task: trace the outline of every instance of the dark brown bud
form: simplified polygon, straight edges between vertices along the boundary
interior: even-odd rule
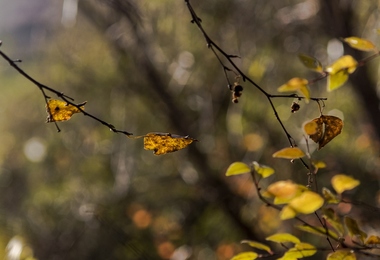
[[[293,113],[297,112],[300,108],[300,105],[298,103],[294,102],[293,102],[291,106],[291,112]]]

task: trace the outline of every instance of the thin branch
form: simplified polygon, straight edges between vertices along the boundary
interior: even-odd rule
[[[15,63],[20,61],[18,60],[13,60],[7,55],[4,52],[0,51],[0,55],[16,70],[27,79],[36,85],[40,89],[45,100],[47,106],[49,97],[46,93],[47,90],[55,94],[64,101],[68,104],[76,107],[82,114],[91,118],[95,120],[108,127],[112,132],[117,133],[121,133],[129,137],[129,136],[134,135],[128,131],[116,129],[113,125],[83,110],[82,105],[73,103],[74,99],[66,95],[62,92],[54,89],[43,84],[39,82],[33,78],[24,71]],[[57,128],[58,132],[60,132],[60,128],[58,126],[56,122],[54,122]],[[0,45],[1,47],[1,40]]]

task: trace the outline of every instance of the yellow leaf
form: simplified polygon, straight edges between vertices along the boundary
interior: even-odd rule
[[[234,162],[236,163],[232,163],[228,168],[226,172],[226,176],[237,175],[248,173],[251,171],[250,167],[244,163],[240,162]]]
[[[357,37],[350,37],[342,39],[353,48],[358,50],[365,51],[373,51],[377,48],[376,47],[371,41]]]
[[[293,218],[297,215],[297,212],[291,207],[287,205],[283,207],[280,213],[280,218],[281,220],[285,220]]]
[[[328,255],[326,259],[327,260],[356,260],[356,256],[354,252],[351,252],[351,250],[340,250],[333,252]]]
[[[323,209],[323,216],[332,227],[338,232],[340,236],[343,236],[344,230],[341,220],[335,213],[335,211],[331,208],[325,208],[327,209]]]
[[[185,136],[173,135],[169,133],[149,133],[144,136],[144,149],[149,150],[153,150],[155,155],[159,155],[177,151],[186,147],[192,143],[193,142],[198,140],[188,137],[190,136]]]
[[[312,161],[312,165],[313,164],[315,168],[319,169],[326,168],[327,166],[325,162],[321,161]]]
[[[332,74],[331,73],[328,77],[327,84],[327,91],[331,92],[332,91],[339,88],[340,87],[348,80],[349,76],[348,71],[345,69],[344,69]]]
[[[360,228],[355,220],[345,215],[344,222],[351,237],[359,237],[359,238],[364,244],[364,240],[367,238],[367,234],[363,231]]]
[[[229,260],[253,260],[257,259],[258,255],[257,253],[253,252],[244,252],[240,253]]]
[[[347,190],[350,190],[354,188],[360,184],[360,181],[357,180],[349,176],[342,174],[338,174],[333,177],[331,181],[333,187],[338,194],[340,194]]]
[[[290,92],[297,91],[306,98],[307,103],[308,102],[310,98],[310,93],[308,87],[308,80],[306,79],[296,77],[291,79],[288,82],[280,86],[278,89],[279,92]]]
[[[286,243],[288,242],[298,244],[296,243],[300,243],[300,241],[298,238],[291,234],[287,233],[279,233],[272,235],[266,238],[266,240],[278,243]]]
[[[307,104],[310,100],[310,93],[309,89],[307,85],[303,85],[299,88],[298,92],[305,97],[305,100]]]
[[[289,180],[285,180],[287,181],[280,181],[273,183],[272,184],[268,186],[267,192],[271,194],[272,196],[280,198],[288,199],[295,198],[293,197],[297,194],[298,186],[298,185]]]
[[[341,133],[343,126],[343,122],[340,118],[333,116],[326,115],[322,115],[318,118],[316,118],[304,124],[303,128],[306,134],[315,142],[319,144],[318,150],[322,148],[334,138]]]
[[[322,227],[317,227],[313,226],[313,227],[305,225],[296,226],[296,228],[309,233],[315,234],[317,235],[326,237],[326,229]],[[338,239],[339,237],[335,232],[329,229],[327,230],[327,234],[331,237],[335,239]]]
[[[321,62],[315,58],[307,55],[305,54],[299,54],[298,56],[302,63],[308,68],[318,72],[323,72],[323,70]]]
[[[281,92],[297,91],[300,87],[308,84],[308,80],[301,78],[296,77],[289,80],[289,81],[278,88],[278,91]]]
[[[331,65],[326,68],[326,72],[327,72],[331,75],[338,73],[340,71],[345,70],[350,74],[351,74],[355,71],[358,64],[356,60],[351,56],[350,55],[346,55],[341,57],[337,60]]]
[[[307,243],[299,243],[294,246],[296,247],[291,248],[286,252],[282,258],[280,258],[278,259],[285,260],[293,260],[311,256],[315,254],[317,252],[316,248],[312,245]]]
[[[268,166],[259,164],[260,163],[256,162],[257,161],[253,162],[254,167],[255,171],[259,174],[264,178],[268,177],[273,174],[275,173],[274,169]]]
[[[74,113],[78,113],[82,112],[77,108],[80,107],[80,109],[84,110],[84,105],[88,102],[84,102],[82,103],[77,105],[78,107],[72,105],[60,100],[50,99],[49,99],[46,106],[48,115],[47,120],[47,122],[65,121],[70,119]]]
[[[297,189],[294,195],[290,197],[282,196],[283,197],[278,196],[274,198],[274,204],[278,205],[281,204],[286,204],[290,202],[290,201],[296,197],[300,196],[303,192],[309,190],[306,186],[301,185],[297,185]]]
[[[328,189],[324,187],[323,187],[322,191],[325,201],[330,204],[337,204],[341,201],[335,196],[337,195],[334,194]]]
[[[323,205],[324,201],[322,197],[318,194],[314,192],[310,191],[305,191],[299,196],[293,199],[289,204],[290,207],[298,213],[307,214],[309,214],[316,211],[317,210]]]
[[[292,147],[288,148],[285,148],[280,150],[276,152],[272,155],[274,158],[278,158],[293,159],[297,159],[301,158],[305,156],[304,152],[300,149],[296,147]]]
[[[316,118],[311,121],[305,123],[303,127],[304,131],[313,141],[317,143],[322,139],[324,127],[323,126],[323,122],[322,118],[318,117],[320,118]]]
[[[370,236],[369,236],[365,242],[366,245],[380,245],[380,237],[378,236],[372,235]]]
[[[269,246],[266,245],[255,241],[248,240],[244,240],[240,242],[243,243],[247,244],[252,247],[258,249],[266,251],[271,254],[273,254],[273,253]]]

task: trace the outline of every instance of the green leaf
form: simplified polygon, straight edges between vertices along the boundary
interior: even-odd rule
[[[321,73],[323,70],[321,62],[315,58],[307,55],[305,54],[299,54],[298,56],[301,61],[306,67],[310,69]]]
[[[340,218],[336,215],[334,210],[331,208],[327,208],[322,210],[323,212],[323,216],[330,225],[337,231],[340,236],[343,236],[344,232],[344,229]]]
[[[327,91],[331,92],[332,91],[339,88],[340,87],[348,80],[349,76],[348,72],[345,68],[344,70],[339,70],[341,71],[334,73],[336,74],[330,74],[328,78],[327,85]]]
[[[322,197],[318,194],[314,192],[310,191],[304,191],[300,196],[293,199],[289,204],[290,207],[298,213],[307,214],[313,213],[317,210],[323,205],[324,201]]]
[[[359,237],[359,238],[364,244],[364,240],[367,238],[367,234],[359,228],[358,224],[357,224],[356,220],[353,219],[347,216],[344,218],[344,222],[351,237]]]
[[[348,37],[343,39],[343,41],[347,43],[350,46],[355,49],[363,51],[372,51],[376,50],[376,47],[371,41],[357,37]]]
[[[295,236],[291,234],[287,233],[279,233],[272,235],[266,238],[266,240],[278,243],[286,243],[288,242],[296,244],[301,242],[300,241],[296,236]]]
[[[258,162],[254,161],[253,163],[255,171],[259,174],[264,178],[268,177],[273,174],[275,173],[274,169],[268,166],[259,164]]]
[[[236,163],[232,163],[228,168],[226,172],[226,176],[237,175],[248,173],[251,171],[249,166],[247,164],[240,162],[234,162]]]
[[[244,252],[240,253],[229,260],[253,260],[257,259],[258,255],[257,253],[253,252]]]
[[[356,255],[352,252],[349,250],[339,250],[329,254],[326,259],[327,260],[356,260]]]
[[[273,254],[273,253],[269,246],[266,245],[255,241],[248,240],[244,240],[242,241],[241,242],[241,243],[245,243],[254,248],[266,251],[271,254]]]
[[[331,181],[333,187],[338,194],[340,194],[347,190],[350,190],[356,187],[360,184],[360,181],[357,180],[349,176],[342,174],[338,174],[333,177]]]
[[[275,158],[293,159],[297,159],[301,158],[305,156],[304,152],[300,149],[296,147],[291,147],[289,148],[285,148],[278,151],[273,154],[272,156]]]
[[[293,260],[311,256],[315,254],[317,252],[316,248],[312,245],[307,243],[299,243],[294,246],[296,247],[291,248],[285,253],[283,257],[282,257],[278,259],[285,260]]]
[[[323,187],[322,191],[323,195],[324,198],[327,203],[332,204],[337,204],[341,201],[335,196],[337,195],[334,194],[328,189],[324,187]]]
[[[322,227],[312,227],[305,225],[300,225],[295,227],[301,230],[312,234],[316,234],[317,235],[326,237],[326,229]],[[339,237],[335,232],[329,229],[328,228],[327,233],[328,235],[333,238],[337,240]]]

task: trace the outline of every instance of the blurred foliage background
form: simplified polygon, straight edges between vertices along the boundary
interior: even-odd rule
[[[167,132],[194,137],[201,141],[181,151],[158,157],[143,149],[142,139],[132,140],[114,133],[90,118],[79,115],[60,125],[62,132],[58,133],[53,124],[45,124],[46,113],[44,100],[39,90],[9,66],[4,60],[0,62],[0,130],[0,213],[0,255],[7,259],[228,259],[246,248],[238,242],[244,239],[263,240],[266,236],[279,232],[293,232],[302,240],[326,248],[326,241],[293,229],[294,221],[280,222],[276,211],[260,203],[249,176],[224,177],[225,171],[233,161],[258,162],[274,167],[276,173],[267,183],[288,178],[305,185],[308,177],[301,164],[271,158],[272,152],[289,145],[265,98],[253,86],[243,83],[243,95],[238,104],[233,104],[221,66],[207,46],[200,31],[193,25],[184,1],[162,0],[148,1],[106,0],[12,1],[0,0],[0,28],[1,50],[13,58],[24,60],[19,65],[35,79],[74,98],[76,102],[88,101],[86,110],[121,129],[140,135],[150,132]],[[318,75],[306,70],[296,56],[299,52],[314,56],[327,65],[346,52],[360,59],[361,53],[353,53],[339,38],[356,35],[380,44],[376,30],[380,28],[379,1],[330,1],[326,0],[286,1],[210,0],[191,2],[211,38],[226,51],[241,56],[236,61],[258,84],[271,93],[293,76],[313,78]],[[343,118],[345,125],[342,134],[320,151],[316,152],[314,144],[310,144],[313,158],[325,161],[328,167],[318,173],[318,185],[329,187],[333,174],[344,173],[360,180],[362,185],[346,197],[354,202],[337,206],[341,215],[348,214],[358,219],[368,233],[380,235],[379,211],[373,207],[380,203],[379,180],[380,169],[379,142],[380,137],[378,67],[378,59],[358,69],[346,86],[332,93],[326,93],[324,80],[312,86],[312,96],[329,98],[323,112]],[[275,105],[287,129],[304,149],[305,143],[301,128],[303,122],[319,116],[318,106],[313,102],[307,104],[300,102],[301,110],[293,115],[290,110],[292,99],[276,99]],[[307,220],[317,224],[317,220],[311,217]],[[314,258],[321,259],[322,252]]]

